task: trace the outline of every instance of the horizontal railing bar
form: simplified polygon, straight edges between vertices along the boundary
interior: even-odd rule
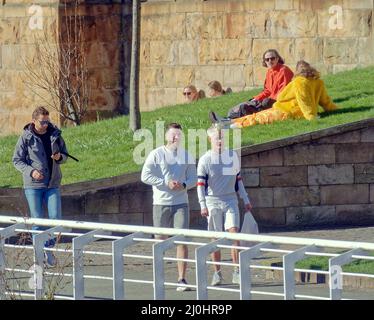
[[[100,276],[92,275],[84,275],[84,277],[83,275],[84,279],[89,279],[104,280],[111,280],[112,282],[113,278],[113,277]]]
[[[16,293],[7,291],[3,293],[6,295],[11,295],[22,296],[20,297],[24,296],[27,297],[25,296],[30,297],[34,297],[35,295],[34,293],[22,292],[18,292]]]
[[[213,265],[229,266],[235,267],[239,267],[239,264],[232,263],[228,262],[221,262],[223,261],[218,262],[210,261],[206,261],[206,264]]]
[[[220,291],[231,292],[239,293],[240,291],[240,289],[225,288],[221,287],[211,286],[207,286],[207,289],[216,291]]]
[[[153,284],[154,284],[154,281],[144,280],[128,279],[124,278],[123,281],[123,282],[138,283]]]
[[[306,299],[319,300],[330,300],[330,298],[328,297],[315,296],[303,295],[296,294],[295,297],[296,298]]]
[[[253,294],[262,295],[278,296],[283,297],[284,297],[284,294],[282,293],[269,292],[263,291],[258,291],[254,290],[250,292]]]
[[[170,261],[185,262],[196,263],[196,260],[192,259],[175,258],[169,257],[164,257],[163,260],[166,261]]]
[[[197,288],[197,286],[196,285],[186,284],[181,284],[173,282],[164,282],[164,285],[167,286],[181,287],[192,288]]]
[[[7,248],[20,249],[33,250],[34,248],[33,246],[23,245],[15,245],[5,244],[4,247]]]
[[[314,269],[294,269],[295,272],[300,272],[311,273],[320,274],[324,274],[328,275],[329,273],[329,271],[318,270]]]
[[[231,240],[239,240],[257,242],[269,242],[278,244],[299,245],[305,246],[310,245],[325,247],[352,249],[359,248],[365,250],[374,250],[374,243],[364,242],[357,242],[337,240],[316,239],[308,238],[302,238],[253,234],[218,232],[188,229],[158,228],[146,226],[129,225],[89,222],[32,218],[28,219],[23,217],[5,216],[0,216],[0,223],[9,223],[7,224],[21,223],[52,227],[58,226],[76,229],[95,230],[99,229],[105,231],[128,233],[141,232],[148,234],[155,234],[172,236],[179,235],[191,237],[209,238],[207,239],[219,238]]]

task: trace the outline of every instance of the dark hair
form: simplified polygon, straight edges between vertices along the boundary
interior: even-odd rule
[[[167,131],[170,129],[175,128],[173,129],[178,129],[182,130],[182,126],[180,124],[176,123],[171,123],[167,125],[166,130]]]
[[[280,64],[284,64],[285,62],[285,61],[279,54],[277,50],[273,49],[268,49],[268,51],[267,49],[263,55],[262,60],[262,65],[265,67],[267,67],[265,60],[265,55],[268,53],[273,53],[278,59],[278,63]]]
[[[300,60],[299,62],[298,60],[296,67],[296,71],[294,75],[294,78],[298,76],[302,76],[306,78],[313,79],[319,79],[320,77],[320,73],[308,63],[306,61],[302,60]]]
[[[208,87],[214,90],[223,94],[227,93],[223,90],[222,86],[219,81],[213,80],[214,81],[209,82]]]
[[[39,115],[49,115],[49,111],[44,107],[42,106],[37,107],[33,112],[32,115],[32,119],[37,119]]]

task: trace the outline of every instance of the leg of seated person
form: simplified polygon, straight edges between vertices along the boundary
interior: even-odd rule
[[[276,121],[281,121],[287,119],[288,115],[285,113],[279,110],[274,108],[271,108],[257,113],[236,119],[232,120],[232,124],[237,128],[247,127],[249,126],[253,126],[257,124],[269,124]]]

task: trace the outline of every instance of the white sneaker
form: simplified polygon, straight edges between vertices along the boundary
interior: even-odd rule
[[[232,275],[232,283],[235,284],[240,284],[240,275],[239,271],[235,270]]]
[[[211,284],[212,286],[216,286],[222,283],[223,279],[221,272],[222,271],[217,271],[219,272],[214,272]]]
[[[192,289],[189,287],[187,287],[183,285],[187,285],[187,281],[184,279],[182,279],[178,281],[178,284],[182,285],[180,286],[179,286],[175,289],[180,292],[186,291],[190,291]]]

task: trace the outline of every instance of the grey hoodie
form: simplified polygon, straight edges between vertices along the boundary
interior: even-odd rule
[[[52,172],[49,172],[48,161],[41,139],[37,136],[32,128],[32,124],[28,124],[24,128],[23,134],[19,138],[15,148],[12,161],[16,169],[22,173],[23,177],[24,188],[31,188],[35,189],[46,188],[58,188],[60,185],[62,176],[60,168],[60,164],[64,163],[67,159],[66,154],[61,154],[62,157],[60,161],[53,160]],[[52,154],[59,152],[67,153],[67,151],[64,140],[61,136],[61,131],[56,126],[49,124],[48,130],[51,130],[51,144]],[[42,180],[34,180],[31,175],[34,169],[41,171],[44,177]]]

